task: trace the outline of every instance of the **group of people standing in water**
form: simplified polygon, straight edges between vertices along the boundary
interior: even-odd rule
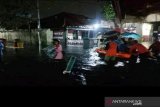
[[[124,55],[129,55],[129,59],[130,63],[136,63],[137,59],[138,58],[139,58],[141,62],[145,62],[147,59],[147,58],[151,57],[154,58],[158,58],[160,54],[160,41],[159,41],[156,39],[151,46],[148,47],[150,48],[147,48],[142,44],[137,41],[139,40],[135,40],[132,38],[128,38],[127,42],[124,38],[120,38],[110,37],[106,45],[105,50],[106,51],[105,56],[105,60],[108,64],[111,63],[115,62],[116,57],[117,59],[117,54],[122,53],[121,55],[124,57],[126,56]]]

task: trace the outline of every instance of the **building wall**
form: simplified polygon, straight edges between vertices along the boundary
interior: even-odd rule
[[[129,28],[136,28],[132,30],[134,31],[133,32],[137,33],[142,35],[142,23],[126,23],[121,26],[124,28],[126,28],[131,30],[131,32],[133,31]]]
[[[32,30],[31,32],[23,30],[24,31],[12,31],[4,32],[0,32],[0,38],[3,38],[7,40],[7,43],[12,43],[10,44],[14,43],[15,39],[21,39],[24,43],[25,45],[30,44],[38,44],[38,39],[37,32],[36,30]],[[44,29],[41,31],[40,32],[41,41],[42,45],[48,45],[52,43],[53,36],[53,32],[49,29]]]

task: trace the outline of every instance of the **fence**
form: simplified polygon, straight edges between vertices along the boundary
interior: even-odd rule
[[[8,44],[10,44],[14,43],[16,39],[19,39],[24,42],[25,45],[30,44],[38,44],[38,41],[37,30],[33,30],[30,32],[26,30],[21,30],[17,31],[10,31],[0,32],[0,38],[2,38],[6,40]],[[51,40],[48,39],[52,37],[52,35],[51,33],[49,36],[48,31],[48,29],[43,29],[45,30],[41,30],[40,33],[41,41],[42,45],[45,45],[51,43]],[[51,37],[49,37],[50,35]]]

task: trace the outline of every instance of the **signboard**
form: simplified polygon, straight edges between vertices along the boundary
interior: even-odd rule
[[[64,32],[62,31],[57,31],[53,32],[53,38],[59,39],[63,39],[63,36]]]
[[[67,45],[71,45],[75,46],[76,45],[83,45],[83,40],[67,40]]]

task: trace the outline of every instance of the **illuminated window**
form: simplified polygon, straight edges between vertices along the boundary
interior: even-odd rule
[[[151,31],[152,25],[150,24],[144,23],[142,26],[142,35],[149,36]]]

